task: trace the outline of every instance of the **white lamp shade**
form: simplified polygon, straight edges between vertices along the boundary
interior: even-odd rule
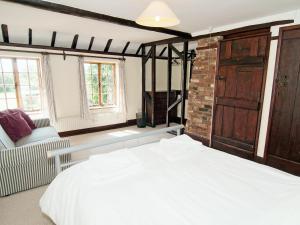
[[[136,22],[137,23],[144,26],[155,27],[169,27],[177,25],[181,22],[180,21],[170,8],[168,6],[166,3],[159,1],[154,1],[150,3],[150,4],[142,13],[137,19]]]

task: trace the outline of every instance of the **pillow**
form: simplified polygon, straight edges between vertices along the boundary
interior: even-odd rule
[[[36,129],[36,125],[34,124],[32,120],[23,110],[19,109],[9,109],[7,110],[9,113],[20,112],[21,115],[25,120],[31,129]]]
[[[15,142],[17,141],[23,137],[30,135],[32,132],[31,128],[29,126],[26,121],[22,116],[20,112],[15,112],[8,114],[4,114],[0,115],[0,124],[12,141]]]

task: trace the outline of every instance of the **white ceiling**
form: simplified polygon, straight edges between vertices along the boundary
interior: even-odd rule
[[[216,27],[239,22],[288,11],[293,10],[300,7],[300,0],[161,0],[168,4],[181,21],[181,24],[173,28],[175,29],[192,33],[204,30],[210,27]],[[49,1],[88,10],[113,16],[134,20],[136,19],[152,0],[87,0],[49,0]]]
[[[0,1],[0,24],[7,24],[9,31],[10,41],[17,43],[28,43],[28,28],[32,28],[33,32],[33,44],[50,45],[52,32],[57,30],[56,46],[63,47],[70,47],[75,34],[79,34],[78,48],[87,49],[91,36],[95,36],[95,41],[93,46],[93,50],[103,50],[108,39],[112,38],[111,51],[121,52],[127,41],[131,42],[127,53],[135,53],[140,43],[158,40],[171,37],[173,36],[164,34],[121,26],[113,24],[42,10],[7,2]],[[214,0],[165,0],[173,10],[181,21],[181,25],[171,28],[192,33],[206,29],[244,21],[300,8],[300,0]],[[50,1],[83,9],[114,16],[134,20],[141,13],[151,0],[62,0],[48,0]],[[196,43],[192,43],[190,48],[194,48]],[[163,46],[156,50],[159,52]],[[2,41],[2,35],[0,35],[0,41]]]

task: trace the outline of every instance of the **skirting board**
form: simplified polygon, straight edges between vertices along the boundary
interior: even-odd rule
[[[124,123],[114,124],[110,125],[102,126],[95,127],[82,129],[59,132],[59,136],[61,137],[65,137],[78,135],[90,133],[104,131],[108,130],[121,128],[125,127],[132,126],[136,125],[136,119],[132,119],[134,120],[128,120],[128,121]]]
[[[205,146],[209,146],[209,142],[210,142],[208,139],[195,135],[188,132],[185,132],[185,134],[189,136],[193,139],[197,141],[198,141],[202,142]]]

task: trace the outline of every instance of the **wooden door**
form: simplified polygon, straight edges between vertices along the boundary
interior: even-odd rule
[[[280,30],[280,37],[277,55],[277,65],[273,89],[272,104],[269,125],[269,137],[267,147],[267,164],[295,174],[300,175],[300,26],[291,26]]]
[[[226,40],[220,42],[219,62],[215,85],[215,101],[213,126],[212,135],[212,147],[249,159],[253,158],[257,143],[257,139],[260,121],[261,108],[263,96],[263,92],[266,70],[266,63],[268,59],[268,54],[270,39],[269,33]]]

